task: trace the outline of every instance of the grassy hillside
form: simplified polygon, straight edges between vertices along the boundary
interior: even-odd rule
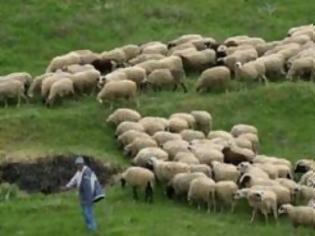
[[[200,33],[220,39],[236,34],[246,34],[264,37],[269,40],[283,38],[289,27],[312,22],[315,5],[305,0],[246,0],[231,0],[227,1],[207,0],[190,1],[182,0],[165,1],[133,0],[67,0],[63,1],[47,0],[13,0],[0,3],[0,11],[2,18],[0,22],[0,68],[2,74],[25,70],[35,74],[43,72],[50,59],[54,56],[76,49],[89,48],[93,50],[100,51],[128,43],[138,43],[154,40],[167,40],[184,33]],[[236,89],[226,94],[211,94],[197,95],[193,90],[194,76],[185,81],[190,85],[190,93],[174,92],[148,93],[141,95],[139,111],[144,115],[154,115],[167,116],[176,111],[189,111],[195,109],[207,109],[213,116],[215,129],[230,129],[234,123],[249,123],[257,126],[260,132],[262,148],[261,152],[294,160],[303,157],[312,157],[314,152],[315,86],[310,83],[282,83],[245,90]],[[104,122],[110,112],[108,107],[97,104],[94,97],[86,97],[77,102],[71,101],[52,109],[46,109],[40,104],[32,104],[24,105],[19,109],[12,107],[0,110],[0,158],[6,154],[19,157],[44,155],[48,153],[74,152],[94,155],[108,161],[128,164],[117,147],[114,138],[114,129]],[[203,234],[222,235],[251,235],[254,228],[256,235],[282,235],[290,232],[289,224],[283,219],[279,225],[266,226],[261,222],[248,226],[249,208],[240,207],[235,214],[206,214],[178,203],[166,200],[160,191],[153,206],[130,200],[130,193],[116,188],[108,190],[108,198],[96,209],[101,226],[102,235],[199,235]],[[0,235],[85,235],[75,195],[71,193],[63,195],[54,195],[47,197],[33,195],[26,199],[0,203]],[[119,103],[115,106],[133,106],[126,103]]]

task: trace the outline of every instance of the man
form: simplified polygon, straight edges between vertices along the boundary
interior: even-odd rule
[[[83,214],[86,225],[89,231],[96,231],[97,227],[94,216],[93,209],[93,203],[97,202],[105,197],[105,195],[102,190],[102,188],[94,172],[87,166],[85,164],[83,157],[80,156],[75,159],[75,164],[77,168],[77,172],[75,174],[69,182],[63,189],[65,190],[69,190],[72,188],[77,187],[79,191],[79,196]]]

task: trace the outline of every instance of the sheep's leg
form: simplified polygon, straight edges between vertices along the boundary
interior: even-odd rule
[[[7,99],[4,99],[4,108],[7,108],[8,106],[8,104]]]
[[[278,223],[278,218],[277,211],[277,207],[276,205],[273,209],[273,215],[276,223]]]
[[[265,224],[268,224],[268,213],[267,212],[263,212],[263,214],[265,218]]]
[[[216,212],[216,203],[215,192],[213,192],[211,196],[212,196],[212,199],[213,211]]]
[[[134,200],[138,200],[137,188],[135,187],[132,188],[133,192],[133,196]]]
[[[251,223],[253,223],[257,213],[257,209],[255,207],[252,212],[252,216],[250,222]]]
[[[232,202],[231,205],[231,213],[233,214],[235,210],[235,208],[236,202]]]
[[[136,96],[134,100],[135,102],[135,106],[138,108],[140,108],[140,102],[138,98]]]
[[[183,89],[184,93],[187,93],[188,91],[188,90],[185,84],[183,83],[185,82],[180,82],[180,84]]]
[[[145,201],[148,202],[152,203],[153,201],[153,191],[152,187],[150,183],[148,183],[145,190]]]
[[[211,208],[212,204],[211,203],[211,199],[208,199],[207,204],[207,213],[210,213],[211,212]]]
[[[262,75],[262,79],[265,85],[267,86],[268,84],[268,80],[266,76],[264,75]]]

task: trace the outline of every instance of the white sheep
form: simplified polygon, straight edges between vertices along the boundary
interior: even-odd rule
[[[173,140],[178,140],[182,139],[181,135],[179,134],[173,133],[166,131],[159,131],[155,133],[152,137],[155,139],[159,146],[161,146],[168,141]]]
[[[257,80],[266,84],[268,83],[268,80],[265,74],[266,72],[265,68],[265,64],[261,62],[257,61],[253,61],[243,64],[239,62],[238,61],[235,65],[235,70],[236,78],[241,79],[239,80],[244,80],[248,82],[255,81]]]
[[[144,167],[148,166],[148,165],[150,158],[154,157],[159,160],[166,161],[168,160],[168,153],[163,150],[163,149],[156,147],[148,147],[140,150],[133,160],[132,163],[135,165]]]
[[[230,207],[231,212],[233,213],[234,211],[235,206],[236,202],[235,203],[234,196],[235,194],[238,189],[237,184],[232,181],[220,181],[215,184],[216,198],[218,204],[220,205],[221,211],[223,211],[224,207]]]
[[[136,122],[140,120],[141,119],[141,115],[138,111],[126,108],[118,108],[120,109],[116,109],[113,113],[109,115],[106,121],[106,122],[110,123],[114,123],[116,126],[125,121],[131,121]]]
[[[123,121],[125,122],[121,122],[117,127],[115,132],[115,136],[117,137],[122,134],[130,130],[136,130],[140,132],[145,132],[144,127],[140,124],[136,122],[130,121]]]
[[[210,131],[212,128],[213,123],[212,121],[212,117],[210,113],[206,111],[200,110],[195,110],[191,112],[191,115],[195,118],[196,124],[196,129],[201,131],[205,134],[207,135]]]
[[[24,93],[25,93],[25,87],[23,83],[19,81],[14,80],[10,81],[0,82],[0,100],[3,101],[4,101],[4,106],[7,107],[8,103],[8,99],[16,98],[17,100],[17,107],[19,107],[20,106],[21,98],[27,101],[27,99]]]
[[[171,160],[175,157],[177,153],[182,152],[190,152],[189,149],[189,143],[186,141],[179,139],[180,140],[174,139],[176,140],[170,140],[164,143],[162,147],[168,153]]]
[[[68,78],[63,78],[53,83],[50,88],[48,97],[46,101],[46,105],[49,106],[53,106],[56,100],[57,99],[68,97],[70,96],[73,97],[75,96],[74,85],[72,80]]]
[[[195,71],[201,71],[215,65],[216,61],[216,54],[214,50],[210,49],[205,49],[207,50],[199,51],[192,51],[188,53],[186,53],[182,55],[181,56],[185,70],[186,71],[190,71],[188,70]]]
[[[227,164],[216,161],[211,162],[213,177],[215,181],[225,181],[229,180],[234,182],[236,183],[240,176],[240,172],[237,168],[237,167],[231,164]]]
[[[183,140],[188,141],[186,142],[190,142],[197,139],[205,139],[205,134],[200,131],[198,131],[190,129],[185,129],[180,132],[180,134]]]
[[[184,163],[191,165],[194,165],[199,164],[199,160],[197,159],[193,153],[187,152],[179,152],[175,155],[174,160],[174,161]]]

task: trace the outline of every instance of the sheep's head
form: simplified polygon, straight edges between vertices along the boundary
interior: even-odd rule
[[[239,184],[240,188],[248,187],[249,184],[252,179],[252,176],[248,174],[245,174],[243,175],[239,178],[238,183]]]
[[[175,193],[175,190],[171,183],[169,183],[166,187],[166,193],[167,197],[171,199],[171,197],[172,199]]]
[[[285,204],[281,206],[278,211],[279,215],[284,214],[288,214],[288,212],[291,207],[291,205],[289,204]]]
[[[235,64],[235,68],[240,69],[242,67],[242,63],[240,62],[236,62]]]
[[[244,189],[241,189],[236,191],[233,195],[233,199],[238,200],[244,198],[246,198],[249,190],[248,188]]]
[[[237,167],[238,170],[242,173],[246,173],[248,170],[251,164],[248,162],[241,162]]]
[[[294,172],[297,173],[305,173],[312,169],[313,169],[315,164],[313,160],[310,160],[305,159],[297,161],[295,165],[295,169]]]

